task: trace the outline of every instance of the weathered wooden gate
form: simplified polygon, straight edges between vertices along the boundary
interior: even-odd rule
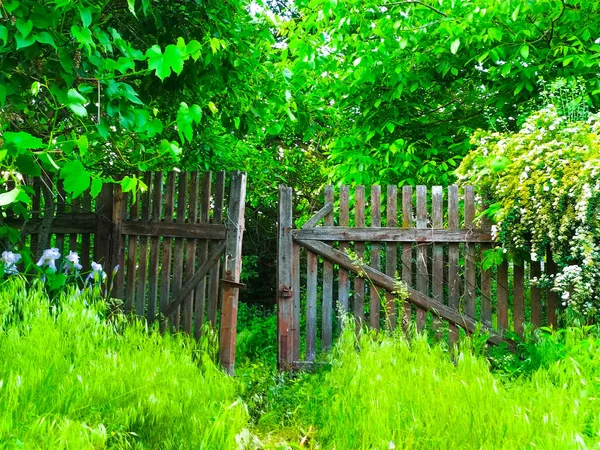
[[[342,315],[351,311],[357,322],[377,329],[383,326],[394,329],[400,323],[414,322],[418,330],[430,329],[452,341],[457,339],[459,327],[472,333],[480,323],[492,343],[515,344],[505,337],[508,330],[522,335],[524,323],[529,321],[538,326],[544,323],[556,325],[557,298],[555,293],[537,288],[530,280],[555,270],[551,256],[544,262],[506,261],[497,267],[483,268],[481,262],[493,242],[489,224],[476,218],[476,211],[481,208],[471,185],[459,190],[458,186],[443,187],[403,186],[399,200],[397,186],[388,186],[382,202],[381,186],[373,185],[367,200],[364,186],[357,186],[353,193],[348,186],[342,186],[336,201],[333,186],[326,186],[324,194],[325,206],[299,229],[294,229],[292,189],[280,186],[278,237],[278,362],[280,369],[298,368],[314,362],[319,353],[329,349],[340,327]],[[398,280],[403,280],[409,297],[402,304],[397,298]]]
[[[125,311],[147,318],[149,324],[160,319],[162,328],[188,332],[199,338],[204,322],[210,322],[215,330],[219,328],[219,355],[222,365],[232,374],[234,369],[238,294],[240,285],[241,255],[246,185],[246,174],[232,171],[228,181],[225,173],[170,172],[166,174],[157,172],[142,174],[148,189],[136,197],[131,193],[125,193],[118,184],[106,184],[97,198],[92,199],[88,192],[82,198],[68,199],[59,180],[37,178],[31,181],[35,192],[32,208],[32,217],[24,223],[23,235],[31,235],[30,244],[34,250],[37,242],[34,236],[40,232],[45,216],[52,214],[50,225],[50,245],[59,248],[61,254],[70,250],[79,252],[84,270],[89,270],[91,258],[102,263],[106,272],[110,275],[114,267],[119,266],[112,280],[112,296],[123,300]],[[23,222],[13,221],[13,225],[23,228]],[[230,192],[226,196],[226,183]]]

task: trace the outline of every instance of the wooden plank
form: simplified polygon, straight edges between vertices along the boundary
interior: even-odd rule
[[[61,180],[56,183],[57,192],[56,201],[56,215],[64,215],[66,212],[66,194],[64,188],[64,184]],[[59,232],[54,232],[55,236],[55,242],[54,247],[58,248],[61,255],[61,257],[64,253],[64,245],[65,233]],[[52,234],[52,227],[51,232]]]
[[[434,244],[432,250],[432,277],[431,281],[432,297],[437,301],[443,304],[444,294],[444,247],[439,244]],[[443,229],[443,190],[441,186],[432,186],[432,229]],[[440,327],[440,323],[438,319],[434,317],[433,325],[436,330]]]
[[[164,308],[163,313],[166,316],[171,315],[185,300],[192,292],[197,285],[199,281],[206,277],[210,269],[225,251],[225,241],[218,243],[212,247],[206,258],[192,277],[188,279],[185,283],[176,293],[173,300]]]
[[[150,237],[139,237],[139,247],[138,276],[138,282],[136,290],[136,294],[135,311],[137,316],[144,316],[146,307],[147,283],[148,251]],[[154,187],[152,184],[153,177],[152,173],[148,172],[144,174],[144,182],[147,187],[147,191],[141,194],[141,212],[140,221],[149,221],[151,216],[151,199],[154,193]]]
[[[76,216],[82,213],[81,206],[81,202],[82,198],[81,196],[71,200],[70,205],[70,213],[75,216]],[[69,236],[69,251],[76,252],[78,251],[78,240],[79,236],[78,233],[71,233]]]
[[[167,222],[153,223],[130,221],[125,221],[123,225],[123,233],[127,235],[150,236],[162,236],[166,238],[179,238],[209,240],[224,240],[226,235],[226,230],[225,226],[221,224],[199,223],[194,224],[188,223],[171,223]]]
[[[426,244],[418,243],[416,251],[416,284],[417,290],[425,295],[429,295],[429,277],[427,259],[428,261],[428,249]],[[426,229],[428,226],[427,193],[427,187],[420,184],[417,188],[417,199],[416,224],[418,229]],[[427,312],[421,308],[417,308],[416,314],[417,324],[417,330],[421,331],[425,329]]]
[[[159,261],[159,237],[155,236],[150,238],[150,251],[148,277],[148,297],[147,318],[149,323],[155,322],[157,311],[158,287]],[[160,221],[161,217],[163,181],[163,172],[156,172],[152,181],[153,187],[153,191],[151,221],[156,222]]]
[[[363,325],[365,320],[364,311],[365,287],[365,279],[360,276],[356,276],[354,282],[354,290],[353,313],[359,327]],[[365,190],[364,186],[360,185],[355,187],[355,226],[358,228],[365,228]],[[355,242],[355,252],[358,259],[363,261],[365,254],[365,246],[364,242]]]
[[[356,263],[346,254],[341,252],[322,242],[296,240],[298,244],[313,252],[338,264],[343,267],[356,273],[363,270],[369,278],[377,285],[389,291],[394,291],[396,288],[396,283],[394,279],[366,265],[356,267]],[[459,311],[442,304],[412,288],[408,287],[408,298],[410,302],[423,309],[430,311],[457,326],[465,328],[468,332],[472,332],[476,330],[478,326],[475,320],[466,316],[461,315]],[[511,348],[515,348],[513,342],[501,336],[493,330],[483,326],[483,331],[489,334],[488,342],[495,344],[503,342],[507,343]]]
[[[413,190],[412,186],[403,186],[402,193],[402,227],[406,229],[413,227],[413,206],[412,202]],[[412,287],[413,285],[412,277],[413,273],[412,268],[412,251],[413,253],[412,243],[403,243],[402,250],[402,280],[407,286]],[[405,302],[403,316],[404,316],[403,321],[407,324],[412,321],[412,306],[409,302]]]
[[[318,259],[317,255],[309,251],[307,254],[307,279],[306,322],[306,360],[310,362],[315,360],[316,356],[316,341],[317,319],[317,281]]]
[[[557,320],[557,310],[559,305],[557,293],[548,288],[546,291],[546,308],[547,324],[555,329],[558,327]],[[556,264],[554,261],[552,253],[550,249],[551,248],[547,248],[546,255],[546,261],[545,268],[546,274],[553,277],[557,272]]]
[[[328,351],[332,344],[333,310],[333,263],[324,259],[323,266],[323,270],[322,315],[321,338],[323,351]],[[331,210],[324,218],[324,222],[326,226],[333,226],[334,222],[333,212],[334,194],[333,186],[327,185],[324,190],[324,197],[325,203],[331,205]]]
[[[514,284],[513,289],[513,303],[514,331],[521,336],[523,336],[525,318],[524,313],[524,261],[516,261],[513,266],[514,270],[513,275]]]
[[[37,177],[33,179],[33,187],[34,193],[32,199],[31,212],[31,216],[30,220],[39,220],[41,211],[41,179]],[[33,239],[33,235],[30,240],[30,244],[31,254],[34,259],[37,254],[37,239]],[[89,262],[88,264],[84,266],[85,270],[88,270],[89,266]]]
[[[81,251],[80,255],[81,259],[81,264],[84,270],[86,271],[90,269],[91,235],[93,231],[86,233],[82,233],[81,244]],[[91,213],[91,195],[89,192],[85,192],[83,198],[81,205],[82,209],[82,213]],[[34,251],[32,248],[32,254]],[[96,221],[98,220],[96,217]]]
[[[498,266],[497,279],[497,313],[498,329],[504,331],[508,331],[508,317],[509,313],[508,296],[508,263],[504,261]]]
[[[448,247],[448,306],[454,310],[459,311],[460,296],[459,287],[460,278],[459,275],[459,253],[460,251],[458,243],[451,243]],[[452,185],[448,187],[448,231],[455,230],[459,228],[459,213],[458,186]],[[453,343],[458,340],[458,331],[455,325],[449,324],[450,342]]]
[[[207,317],[215,330],[217,326],[217,315],[219,303],[219,293],[220,261],[217,261],[211,270],[208,277],[207,304]],[[226,175],[224,171],[217,172],[214,194],[212,224],[222,224],[223,220],[225,191],[225,181]]]
[[[540,327],[542,324],[542,309],[541,288],[531,285],[530,289],[531,309],[531,321],[535,326]],[[539,261],[532,261],[530,265],[530,278],[539,280],[541,276],[541,266]]]
[[[62,213],[57,215],[53,218],[50,230],[51,234],[61,235],[70,234],[68,235],[89,234],[97,232],[98,222],[105,223],[104,218],[96,214],[90,213],[73,214],[69,213]],[[27,234],[35,235],[39,233],[42,225],[43,218],[32,218],[27,221]],[[6,225],[19,229],[23,226],[23,219],[8,218],[4,221]],[[105,231],[105,236],[110,236],[110,231]],[[111,203],[112,201],[112,191],[111,193]]]
[[[219,358],[222,365],[229,374],[233,375],[234,371],[236,342],[237,315],[239,294],[239,284],[242,265],[242,241],[243,237],[246,188],[246,173],[232,171],[230,186],[228,212],[226,248],[224,265],[223,288],[220,328],[219,349]],[[288,258],[292,255],[288,253]]]
[[[380,290],[374,285],[370,283],[370,305],[369,309],[370,311],[369,322],[371,327],[375,329],[380,329],[381,311],[381,307]],[[381,227],[381,185],[373,185],[371,188],[371,200],[370,204],[371,208],[371,227]],[[381,270],[381,248],[379,244],[372,242],[371,245],[370,262],[370,266],[378,270]]]
[[[476,250],[475,246],[471,244],[466,244],[465,261],[465,313],[470,317],[475,318],[476,288]],[[465,228],[470,229],[474,229],[475,207],[474,190],[473,186],[465,186],[464,191],[465,196],[464,203]]]
[[[125,307],[125,312],[130,313],[134,311],[135,305],[135,299],[136,275],[138,260],[137,256],[138,244],[138,236],[129,236],[127,246],[126,269],[126,274]],[[136,197],[129,208],[129,220],[139,220],[139,211],[140,199]]]
[[[188,206],[189,214],[187,224],[195,224],[197,219],[198,211],[199,185],[198,172],[194,171],[189,174],[189,193]],[[186,281],[192,277],[195,271],[196,243],[196,239],[186,239],[185,274]],[[192,333],[194,298],[194,290],[183,300],[183,328],[186,333]]]
[[[113,184],[106,183],[102,186],[102,190],[96,199],[96,207],[95,213],[97,214],[93,248],[94,252],[94,261],[103,265],[105,272],[110,273],[110,236],[112,231],[113,203]]]
[[[321,220],[331,215],[332,211],[333,213],[334,206],[333,202],[326,202],[324,207],[320,210],[305,223],[302,227],[304,229],[312,228],[316,226],[319,222]],[[333,223],[327,224],[325,225],[333,225]],[[329,186],[325,188],[327,189],[329,187]]]
[[[492,321],[492,269],[485,269],[482,264],[481,271],[481,321],[491,327]],[[482,258],[480,258],[480,263],[482,263],[485,253],[491,249],[492,245],[488,243],[481,243],[480,248]],[[483,215],[481,221],[481,228],[491,231],[491,224],[486,215]],[[482,213],[489,207],[485,198],[481,205],[480,209]]]
[[[348,300],[349,296],[349,281],[348,272],[340,267],[338,278],[338,300],[340,307],[340,314],[343,315],[349,311],[349,304]],[[340,197],[339,201],[340,209],[339,223],[340,227],[348,227],[349,223],[349,186],[343,185],[340,189]],[[341,241],[339,245],[339,250],[343,252],[348,248],[347,244]],[[340,319],[340,324],[343,322]]]
[[[293,289],[294,282],[293,277],[294,270],[293,255],[293,240],[291,231],[293,226],[292,207],[292,191],[290,187],[279,186],[278,237],[277,272],[277,306],[278,366],[279,370],[291,370],[293,365],[295,348],[299,344],[293,340],[293,324],[294,320]],[[299,268],[299,262],[294,267]]]
[[[397,227],[397,185],[387,185],[387,191],[386,214],[386,226],[392,228]],[[386,274],[392,278],[396,278],[397,272],[397,245],[393,242],[386,242]],[[392,330],[396,327],[397,317],[396,298],[394,294],[386,291],[386,320],[388,329]]]
[[[293,242],[292,251],[292,303],[292,319],[289,334],[290,341],[292,345],[292,357],[293,361],[298,361],[300,358],[300,326],[301,304],[301,295],[300,286],[301,282],[300,271],[300,246],[294,243]]]
[[[185,171],[177,174],[177,198],[176,215],[175,222],[184,224],[186,220],[187,202],[188,175]],[[173,291],[176,292],[180,289],[183,283],[184,259],[184,249],[185,241],[181,238],[177,238],[174,245],[173,264]],[[179,307],[173,312],[172,322],[173,328],[178,331],[181,327],[181,307]],[[188,295],[182,302],[182,305],[189,297]]]
[[[194,335],[197,340],[201,337],[202,329],[205,319],[206,293],[206,279],[202,278],[198,282],[194,293],[195,297],[195,307]],[[204,224],[208,224],[210,219],[210,202],[212,187],[212,172],[207,172],[203,174],[200,200],[199,221]],[[199,265],[203,264],[208,255],[208,241],[205,239],[197,243],[197,257]]]
[[[169,302],[171,290],[172,249],[173,239],[163,235],[162,242],[162,263],[160,269],[160,277],[161,281],[160,288],[160,311],[164,312]],[[167,175],[167,179],[165,189],[163,223],[172,223],[174,214],[175,186],[175,171],[170,171]],[[167,321],[165,319],[161,324],[163,331],[167,325]],[[171,322],[174,322],[174,317],[171,317]]]
[[[393,242],[427,244],[438,243],[484,243],[493,242],[490,230],[459,228],[451,230],[426,228],[422,229],[412,228],[406,229],[400,228],[392,229],[377,227],[359,229],[351,227],[332,227],[322,226],[308,229],[294,230],[293,234],[295,238],[306,240],[325,240],[345,242],[354,241],[387,242]]]

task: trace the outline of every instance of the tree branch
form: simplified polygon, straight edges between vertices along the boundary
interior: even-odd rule
[[[422,1],[418,0],[404,0],[404,1],[392,3],[384,4],[380,6],[386,7],[393,6],[397,6],[405,4],[417,4],[425,7],[444,17],[448,17],[448,15],[436,8],[427,4]]]

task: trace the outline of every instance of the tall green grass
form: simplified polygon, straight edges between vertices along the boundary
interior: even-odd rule
[[[453,359],[442,346],[431,346],[423,335],[408,340],[401,336],[366,333],[357,338],[351,326],[343,334],[332,358],[333,368],[314,382],[310,401],[301,409],[298,419],[306,429],[310,423],[316,431],[314,438],[323,448],[334,449],[567,449],[597,448],[600,441],[600,341],[590,336],[581,336],[566,347],[566,356],[521,377],[500,377],[490,372],[488,360],[468,349],[455,353]]]
[[[131,322],[119,316],[107,321],[107,306],[93,295],[76,295],[72,292],[51,301],[38,284],[26,290],[22,282],[15,280],[0,287],[0,448],[55,449],[115,448],[154,449],[220,449],[237,448],[236,437],[247,423],[247,412],[244,404],[237,399],[237,383],[214,365],[209,356],[191,339],[180,336],[170,336],[147,330],[141,322]]]

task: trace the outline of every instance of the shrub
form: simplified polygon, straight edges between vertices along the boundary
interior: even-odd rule
[[[546,247],[550,247],[560,271],[554,279],[538,281],[550,283],[561,296],[563,304],[584,315],[589,320],[599,317],[600,307],[600,114],[590,115],[586,121],[569,121],[567,117],[581,117],[573,114],[566,115],[553,104],[529,116],[517,133],[506,133],[479,131],[473,135],[472,143],[477,147],[464,160],[457,172],[461,182],[474,184],[481,195],[492,203],[487,213],[496,221],[493,230],[502,246],[510,253],[533,260],[543,260]]]

